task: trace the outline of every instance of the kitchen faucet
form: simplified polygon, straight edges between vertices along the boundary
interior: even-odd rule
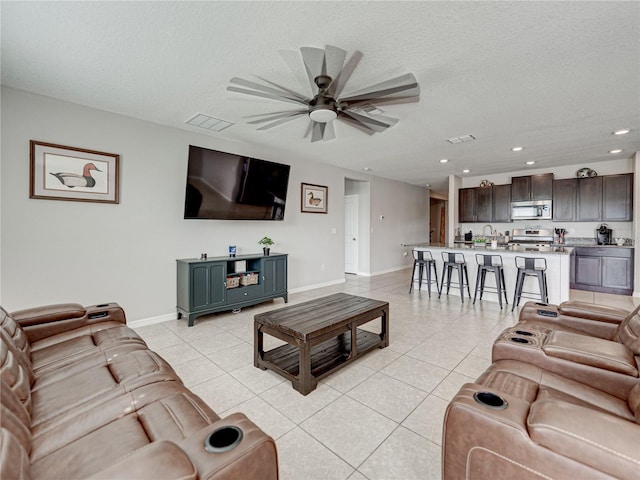
[[[489,227],[490,231],[489,237],[490,235],[491,237],[494,233],[494,231],[491,225],[489,224],[488,224],[483,227],[483,236],[487,235],[486,234],[486,227]]]

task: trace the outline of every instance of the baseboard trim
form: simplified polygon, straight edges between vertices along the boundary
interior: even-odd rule
[[[162,323],[168,321],[177,319],[177,312],[166,314],[157,316],[140,319],[132,321],[127,321],[127,326],[134,328],[139,328],[156,324]]]
[[[341,284],[346,282],[346,279],[342,278],[337,280],[315,284],[309,285],[288,290],[288,293],[298,293],[319,288]]]
[[[407,269],[411,269],[411,266],[403,265],[401,266],[395,267],[388,269],[383,270],[374,272],[369,274],[369,276],[375,276],[390,273]]]

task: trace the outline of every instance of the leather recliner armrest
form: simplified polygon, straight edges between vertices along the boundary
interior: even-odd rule
[[[51,336],[86,326],[108,321],[126,324],[126,317],[122,308],[116,303],[106,303],[84,307],[76,303],[64,303],[31,308],[17,311],[11,313],[12,318],[23,328],[31,343]]]
[[[542,348],[546,356],[560,358],[572,362],[612,371],[632,376],[638,377],[638,368],[633,353],[625,346],[619,343],[603,339],[590,337],[589,336],[560,331],[550,331]]]
[[[252,423],[244,414],[236,413],[215,422],[183,440],[179,445],[187,454],[198,470],[198,478],[213,480],[233,480],[237,479],[250,480],[278,480],[277,450],[274,440]],[[212,453],[205,450],[205,440],[209,434],[219,428],[226,426],[234,426],[243,431],[242,441],[233,449],[219,453]]]
[[[640,449],[637,442],[640,437],[640,425],[613,415],[589,408],[552,400],[540,400],[532,404],[527,423],[531,439],[540,445],[557,453],[617,478],[632,480],[637,479],[640,468]]]
[[[110,480],[120,478],[140,479],[144,478],[153,479],[198,479],[196,469],[189,459],[188,455],[174,443],[167,441],[157,441],[138,449],[118,462],[90,476],[87,480]]]
[[[80,319],[84,317],[86,313],[84,306],[76,303],[66,303],[62,304],[56,304],[30,308],[17,311],[10,313],[13,319],[24,328],[34,325],[46,324],[47,323],[73,319]]]

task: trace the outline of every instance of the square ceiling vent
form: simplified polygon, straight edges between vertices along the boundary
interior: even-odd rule
[[[198,127],[214,131],[219,132],[227,128],[233,124],[233,123],[210,116],[210,115],[199,113],[186,122],[187,124]]]
[[[451,138],[447,140],[449,142],[453,144],[465,143],[466,142],[472,141],[476,139],[473,135],[469,134],[465,135]]]

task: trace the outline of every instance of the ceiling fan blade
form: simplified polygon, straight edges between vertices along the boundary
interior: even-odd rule
[[[334,122],[330,122],[323,124],[324,128],[322,129],[323,139],[325,141],[332,140],[336,138],[335,131]]]
[[[287,93],[296,98],[298,98],[308,103],[311,99],[295,91],[290,89],[271,81],[259,76],[256,77],[260,79],[266,83],[267,83],[286,93]]]
[[[398,120],[390,117],[380,116],[373,117],[366,114],[365,112],[354,109],[344,109],[342,113],[356,120],[379,133],[396,124]]]
[[[278,86],[280,89],[276,89],[248,80],[243,79],[241,78],[235,77],[230,80],[230,82],[238,85],[256,90],[263,92],[281,96],[285,93],[289,95],[283,95],[289,98],[295,98],[302,101],[307,101],[307,98],[300,94],[294,91],[286,89],[283,87]],[[261,78],[264,82],[271,83],[270,82]]]
[[[326,75],[325,50],[313,47],[301,47],[300,50],[309,81],[311,85],[312,91],[316,90],[315,78],[320,75]]]
[[[280,118],[272,122],[257,128],[257,130],[266,130],[298,118],[302,115],[306,114],[306,112],[296,112],[286,117]],[[248,122],[251,123],[253,122]]]
[[[311,130],[311,142],[315,142],[321,140],[322,140],[323,136],[323,125],[325,125],[318,122],[316,122],[312,121],[313,124]]]
[[[341,115],[337,118],[345,123],[357,129],[370,136],[377,132],[358,120],[349,116],[345,115]]]
[[[418,96],[420,91],[417,81],[414,75],[410,73],[371,86],[340,99],[341,102],[361,101],[364,100],[373,101],[377,99],[396,95],[402,93],[401,97],[412,96]]]
[[[300,67],[300,52],[296,50],[295,51],[289,50],[277,50],[281,57],[287,65],[300,86],[305,87],[308,83],[308,78],[305,72]],[[312,97],[317,93],[317,88],[315,84],[312,84],[310,91]]]
[[[360,51],[355,51],[334,80],[328,90],[329,95],[335,98],[339,97],[341,93],[356,67],[364,55]]]
[[[342,70],[346,56],[346,51],[335,46],[327,45],[325,48],[325,56],[326,74],[333,79],[337,78]]]
[[[272,112],[268,114],[253,115],[245,118],[264,117],[258,119],[246,122],[249,124],[257,124],[288,117],[301,115],[304,114],[308,114],[308,110],[296,110],[294,111]]]
[[[244,89],[231,85],[227,87],[228,92],[229,91],[266,98],[281,101],[305,105],[306,107],[307,103],[298,99],[284,96],[282,95],[276,95],[264,92]]]

